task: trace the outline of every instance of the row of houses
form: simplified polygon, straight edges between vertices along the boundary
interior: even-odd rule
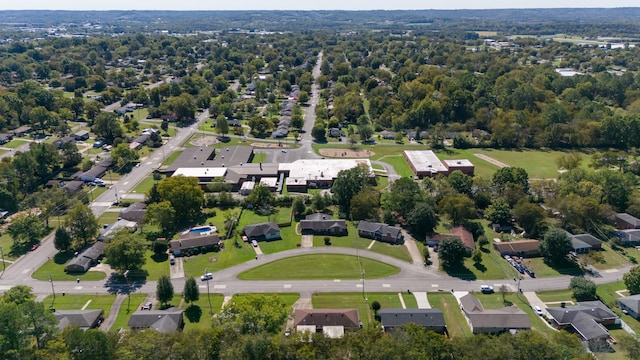
[[[165,310],[138,310],[131,314],[128,323],[128,327],[134,330],[138,330],[151,329],[161,333],[170,333],[182,330],[184,326],[183,310],[173,307]],[[70,326],[76,326],[83,330],[98,328],[104,319],[104,310],[99,309],[97,310],[56,310],[53,314],[58,321],[57,327],[61,330]]]

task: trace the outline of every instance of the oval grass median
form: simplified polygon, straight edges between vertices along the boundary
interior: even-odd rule
[[[314,254],[291,257],[271,262],[246,271],[238,275],[238,278],[242,280],[295,280],[362,279],[360,263],[361,263],[364,270],[366,279],[380,278],[393,275],[399,273],[401,269],[379,261],[361,257],[359,262],[356,256],[333,254]]]

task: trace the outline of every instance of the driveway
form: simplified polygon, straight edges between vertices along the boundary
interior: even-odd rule
[[[183,258],[181,257],[176,257],[175,259],[175,263],[174,265],[170,265],[170,278],[172,279],[183,278],[185,277],[183,263]]]
[[[544,317],[548,316],[548,314],[546,310],[546,304],[537,296],[535,292],[531,292],[527,291],[528,292],[523,292],[524,295],[531,306],[532,308],[536,306],[539,306],[542,310]]]
[[[313,246],[313,235],[302,235],[301,243],[301,247],[306,248],[314,247]]]

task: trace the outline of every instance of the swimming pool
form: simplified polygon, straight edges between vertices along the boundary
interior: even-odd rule
[[[207,234],[213,231],[213,228],[209,226],[203,226],[199,227],[192,228],[188,231],[191,233],[203,234]]]

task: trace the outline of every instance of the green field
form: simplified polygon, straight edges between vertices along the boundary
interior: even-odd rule
[[[566,289],[564,290],[560,290],[544,291],[536,293],[539,298],[545,303],[550,302],[561,302],[576,301],[573,298],[573,294],[571,290]]]
[[[0,237],[0,247],[5,260],[12,260],[16,258],[11,256],[10,255],[11,249],[13,244],[13,240],[11,236],[6,233],[3,233]]]
[[[265,161],[266,159],[266,153],[254,153],[254,156],[251,162],[254,163],[261,163]]]
[[[224,249],[218,252],[212,252],[192,257],[184,258],[183,265],[186,276],[191,276],[198,277],[203,274],[205,269],[213,272],[249,261],[255,258],[255,252],[250,244],[245,243],[240,240],[238,242],[239,247],[234,246],[234,239],[223,240],[224,245]],[[215,280],[215,272],[214,274],[214,282]]]
[[[381,309],[402,308],[398,293],[357,293],[317,293],[312,295],[312,303],[314,309],[342,309],[357,308],[360,320],[364,326],[369,327],[373,325],[374,318],[373,310],[370,309],[370,305],[373,301],[377,301],[381,304]],[[417,308],[414,296],[409,296],[405,294],[401,294],[408,308]],[[363,296],[366,296],[366,302]]]
[[[199,300],[194,302],[189,305],[183,302],[183,309],[185,309],[185,325],[184,330],[193,329],[207,329],[211,328],[212,320],[212,316],[209,315],[210,311],[209,302],[206,289],[201,288],[200,293]],[[220,294],[210,294],[209,297],[211,304],[211,311],[214,315],[220,312],[224,298],[224,296]],[[192,304],[194,308],[190,308]]]
[[[402,177],[413,177],[414,174],[404,156],[400,154],[401,155],[387,155],[379,159],[379,160],[387,163],[393,166],[397,173]]]
[[[152,175],[145,178],[140,182],[139,182],[136,186],[132,191],[134,193],[138,193],[147,194],[156,182],[153,178],[153,176]]]
[[[143,302],[147,299],[147,295],[145,294],[132,293],[130,296],[130,299],[125,298],[122,303],[118,312],[117,317],[114,323],[110,329],[112,331],[116,331],[121,328],[124,329],[128,329],[127,325],[131,314],[142,305]],[[128,301],[130,301],[130,306],[128,310]]]
[[[450,337],[454,338],[458,336],[469,336],[473,334],[455,298],[451,293],[445,292],[439,292],[437,293],[428,293],[427,296],[431,306],[435,308],[439,309],[443,312],[448,333]]]
[[[361,279],[361,270],[358,258],[354,256],[333,254],[316,254],[314,255],[306,255],[287,258],[262,265],[244,272],[238,275],[238,279],[249,280],[311,280],[334,279]],[[396,274],[400,271],[398,268],[372,259],[361,257],[360,260],[367,279],[371,279],[384,277]]]
[[[85,305],[87,310],[98,309],[104,310],[104,318],[108,317],[112,305],[115,300],[115,295],[91,295],[67,294],[63,297],[61,293],[57,293],[54,300],[53,294],[48,296],[41,302],[46,306],[52,306],[57,310],[81,310]]]
[[[153,281],[158,280],[162,275],[170,276],[170,267],[167,254],[164,254],[157,256],[151,250],[147,250],[145,254],[146,261],[143,266],[143,270],[147,272],[146,280]]]
[[[1,146],[2,147],[13,149],[17,148],[23,145],[28,143],[29,141],[18,139],[14,139]]]
[[[173,151],[162,163],[162,165],[165,166],[171,165],[182,153],[182,151]]]

